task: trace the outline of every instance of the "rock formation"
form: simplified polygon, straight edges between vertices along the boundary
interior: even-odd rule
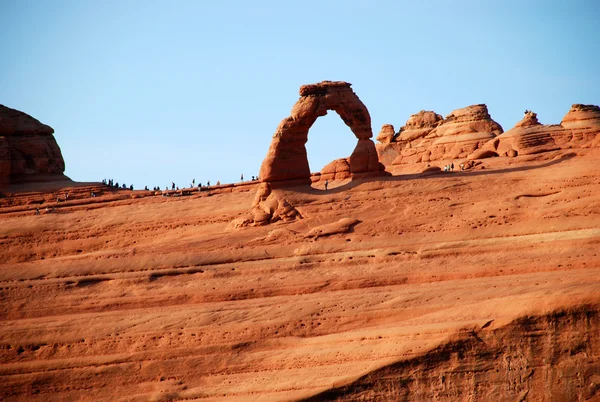
[[[349,178],[351,175],[350,169],[350,165],[347,158],[341,158],[333,161],[328,164],[321,170],[319,178],[322,180],[341,180]]]
[[[510,130],[488,142],[482,148],[481,152],[477,151],[470,155],[469,159],[476,159],[493,156],[512,156],[533,154],[561,149],[576,148],[583,148],[595,146],[600,146],[600,107],[592,105],[574,104],[562,120],[561,124],[555,125],[544,125],[538,122],[536,113],[526,111],[523,119]]]
[[[567,309],[540,316],[526,316],[497,329],[476,328],[418,358],[399,361],[368,373],[353,381],[306,399],[304,402],[342,400],[426,400],[453,401],[470,399],[465,395],[472,395],[474,400],[500,401],[553,400],[571,401],[580,400],[597,400],[599,388],[598,365],[589,364],[590,355],[598,355],[597,343],[600,338],[600,313],[595,309],[585,306],[574,309]]]
[[[380,132],[376,138],[377,141],[384,144],[387,144],[391,142],[395,136],[394,126],[390,124],[384,124]]]
[[[0,105],[0,187],[22,182],[56,180],[67,179],[63,174],[65,167],[63,158],[59,147],[53,135],[54,130],[25,113]]]
[[[260,176],[263,182],[286,184],[310,184],[310,172],[305,145],[308,139],[308,131],[318,117],[326,115],[328,110],[334,110],[350,128],[359,141],[351,156],[347,159],[352,177],[383,172],[384,168],[378,161],[375,145],[372,141],[371,119],[368,110],[352,90],[350,84],[346,82],[338,82],[324,81],[316,84],[305,85],[300,88],[300,98],[293,107],[290,116],[282,120],[275,133],[266,157],[262,164],[260,171]]]
[[[406,123],[389,143],[382,141],[376,145],[380,160],[384,165],[426,162],[444,159],[454,159],[465,157],[490,140],[503,132],[502,127],[490,118],[486,104],[477,104],[453,111],[445,119],[432,111],[422,111],[411,116]]]
[[[297,210],[287,199],[283,198],[273,191],[268,182],[262,182],[254,198],[252,211],[253,215],[252,220],[246,220],[241,226],[245,226],[252,223],[256,226],[259,226],[280,221],[288,222],[303,217]]]

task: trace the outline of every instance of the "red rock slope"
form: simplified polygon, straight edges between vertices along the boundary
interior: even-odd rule
[[[485,169],[423,175],[407,174],[348,182],[331,182],[329,191],[314,188],[272,189],[300,212],[302,218],[235,230],[231,223],[249,212],[256,192],[254,187],[235,187],[199,192],[187,197],[120,198],[106,193],[89,204],[79,199],[56,205],[56,213],[34,215],[35,204],[0,209],[0,400],[206,400],[214,401],[291,400],[313,396],[348,399],[391,400],[597,400],[600,394],[597,310],[600,299],[600,216],[599,149],[577,150],[577,156],[559,152],[483,160]]]

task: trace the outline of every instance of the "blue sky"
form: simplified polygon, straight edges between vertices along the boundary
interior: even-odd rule
[[[216,1],[88,0],[64,1],[0,0],[0,103],[25,112],[53,127],[66,163],[66,174],[76,181],[98,181],[106,177],[138,187],[170,184],[187,185],[190,181],[233,182],[257,174],[275,129],[297,100],[299,85],[327,80],[348,80],[371,113],[374,136],[383,124],[392,123],[396,130],[413,114],[423,109],[446,115],[454,109],[486,102],[493,118],[507,130],[520,120],[525,109],[536,111],[541,123],[558,124],[572,103],[600,104],[600,5],[594,1],[326,1]],[[311,171],[318,171],[331,160],[349,155],[357,141],[334,111],[313,125],[307,146]]]

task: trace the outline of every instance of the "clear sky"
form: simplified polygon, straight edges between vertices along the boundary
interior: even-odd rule
[[[600,1],[517,1],[509,0],[445,1],[307,0],[303,1],[123,0],[0,0],[0,103],[25,112],[53,127],[66,163],[66,174],[76,181],[99,181],[106,177],[138,187],[176,183],[184,187],[192,180],[228,183],[257,174],[278,123],[289,114],[302,84],[331,80],[347,80],[370,111],[375,137],[383,123],[393,124],[396,130],[415,112],[431,109],[445,116],[453,110],[473,104],[487,103],[491,116],[507,130],[522,118],[524,109],[534,110],[543,124],[558,124],[572,103],[600,104]],[[333,111],[312,126],[307,146],[311,171],[317,171],[333,159],[350,156],[356,138]]]

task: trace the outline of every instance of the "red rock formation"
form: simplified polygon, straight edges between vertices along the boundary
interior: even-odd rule
[[[594,147],[600,145],[600,110],[599,106],[574,104],[559,125],[544,125],[539,123],[536,114],[530,111],[526,111],[524,118],[515,125],[515,127],[482,146],[484,150],[491,151],[500,156],[510,156],[534,154],[544,152],[561,149]],[[493,156],[490,152],[484,153],[474,152],[468,158],[476,159]]]
[[[393,139],[395,137],[395,133],[393,125],[389,124],[384,124],[381,129],[380,133],[377,135],[376,140],[381,143],[386,144],[390,143]]]
[[[503,132],[502,127],[491,118],[486,105],[480,104],[456,110],[451,113],[444,119],[439,115],[431,111],[422,111],[410,117],[405,126],[401,128],[394,140],[388,144],[378,144],[377,149],[380,159],[384,165],[423,162],[445,159],[453,159],[465,157],[490,140]]]
[[[252,219],[244,219],[244,224],[239,226],[244,226],[252,223],[256,226],[260,226],[279,221],[291,221],[303,217],[289,201],[276,192],[272,190],[268,182],[263,182],[260,185],[255,196],[252,207]]]
[[[23,182],[67,179],[64,175],[64,161],[59,147],[53,135],[54,130],[50,127],[41,123],[32,117],[22,112],[0,105],[0,186]]]
[[[579,128],[590,128],[595,130],[599,130],[600,120],[600,107],[595,105],[573,104],[571,108],[561,122],[561,125],[566,128],[572,129]]]
[[[599,363],[588,363],[596,360],[599,354],[598,343],[600,339],[600,312],[592,306],[584,306],[579,308],[560,310],[541,316],[526,316],[497,329],[486,330],[493,320],[417,358],[401,360],[368,373],[351,382],[318,394],[303,401],[362,400],[384,400],[453,401],[470,399],[492,401],[559,400],[563,401],[596,400],[599,395],[598,375]],[[548,336],[538,336],[541,332]]]
[[[341,158],[333,161],[328,164],[322,169],[320,173],[319,180],[342,180],[351,177],[350,165],[347,158]]]
[[[419,138],[422,138],[426,136],[436,127],[443,123],[443,119],[442,116],[432,111],[426,111],[423,110],[418,113],[411,115],[404,126],[399,130],[397,142],[409,142]]]
[[[361,173],[383,171],[383,167],[378,163],[375,145],[370,139],[372,137],[371,120],[367,109],[350,87],[351,83],[324,81],[316,84],[305,85],[300,88],[300,98],[293,107],[290,116],[282,120],[274,135],[269,150],[260,170],[260,176],[263,182],[291,182],[301,184],[310,184],[310,172],[305,145],[308,138],[308,131],[318,117],[326,115],[328,110],[336,111],[353,132],[359,141],[349,161],[351,173]]]

